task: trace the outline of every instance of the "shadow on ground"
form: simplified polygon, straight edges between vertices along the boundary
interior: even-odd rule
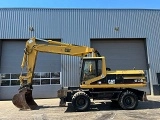
[[[117,110],[122,110],[119,106],[115,105],[111,102],[102,102],[98,104],[92,104],[90,107],[89,111],[104,111],[108,110],[106,111]],[[156,109],[160,108],[160,102],[156,101],[149,101],[151,100],[143,102],[140,101],[137,108],[135,108],[139,110],[144,109]],[[68,103],[68,106],[65,112],[75,112],[73,107],[71,103]]]
[[[118,106],[116,105],[111,102],[107,101],[108,102],[102,102],[94,104],[95,103],[91,104],[89,111],[103,111],[108,110],[106,111],[117,110],[123,110]],[[137,108],[138,110],[145,109],[156,109],[160,108],[160,102],[156,101],[149,100],[149,101],[142,102],[140,101]],[[44,106],[46,105],[42,106],[43,105],[36,107],[37,108],[33,110],[36,110],[50,108],[62,108],[58,106],[59,105],[55,106]],[[65,113],[66,112],[74,112],[74,111],[73,107],[71,103],[68,103],[68,107],[67,105]]]
[[[32,110],[36,110],[49,108],[58,108],[60,106],[44,106],[40,105],[42,106],[38,106],[34,109]]]

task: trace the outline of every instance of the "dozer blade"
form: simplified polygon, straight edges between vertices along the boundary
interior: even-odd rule
[[[16,107],[21,109],[22,110],[30,110],[28,109],[32,110],[35,109],[38,105],[36,103],[33,99],[32,94],[32,90],[26,89],[28,88],[23,88],[18,94],[14,95],[13,99],[12,100],[13,103]]]

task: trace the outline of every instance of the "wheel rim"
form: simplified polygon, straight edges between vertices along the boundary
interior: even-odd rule
[[[135,103],[135,102],[134,98],[130,96],[126,96],[123,102],[124,102],[125,106],[130,107],[134,105]]]
[[[82,97],[81,97],[79,98],[78,98],[76,102],[76,106],[81,107],[85,106],[86,102],[86,99]]]

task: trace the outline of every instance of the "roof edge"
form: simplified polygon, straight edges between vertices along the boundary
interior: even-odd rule
[[[39,9],[43,10],[41,9],[46,10],[148,10],[152,11],[150,10],[156,11],[160,11],[160,9],[155,9],[147,8],[149,9],[143,8],[35,8],[37,7],[34,8],[30,7],[32,8],[26,7],[21,8],[19,7],[13,7],[15,8],[9,7],[11,8],[0,8],[0,10],[3,9],[27,9],[25,10],[30,9],[34,9],[41,10]]]

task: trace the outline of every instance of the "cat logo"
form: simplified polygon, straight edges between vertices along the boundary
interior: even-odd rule
[[[71,50],[72,49],[66,48],[65,47],[65,52],[70,52]]]
[[[108,82],[108,84],[115,84],[115,79],[109,79]]]

